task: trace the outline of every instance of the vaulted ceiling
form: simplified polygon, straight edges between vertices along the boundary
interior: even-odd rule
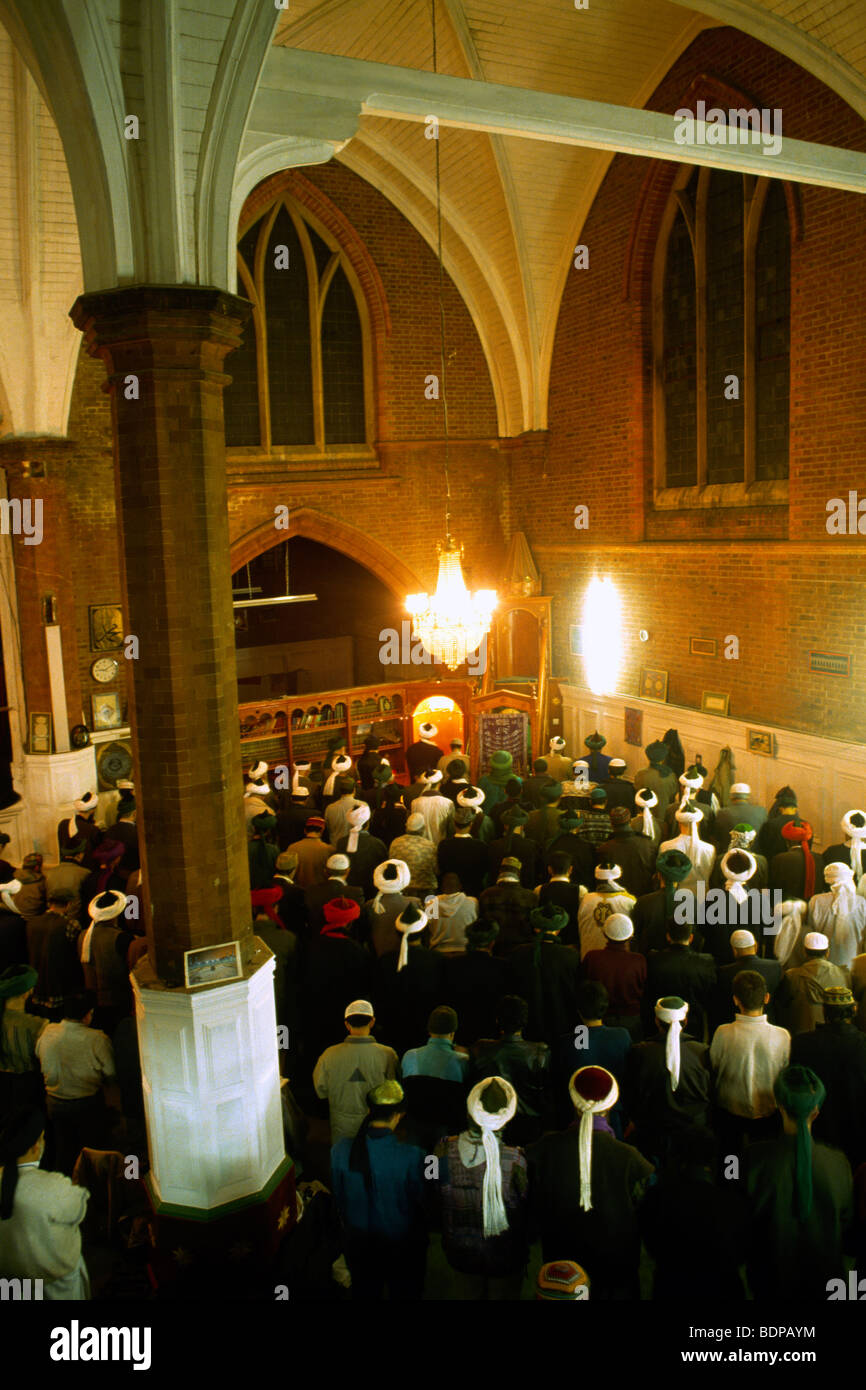
[[[863,0],[704,0],[692,7],[660,0],[592,0],[581,10],[568,0],[521,0],[520,5],[503,5],[500,0],[436,0],[437,69],[440,73],[641,109],[667,71],[703,28],[732,23],[809,68],[866,114],[866,28]],[[612,156],[604,151],[451,128],[440,130],[443,236],[445,264],[463,294],[483,341],[494,384],[503,434],[545,427],[548,376],[559,303],[575,244]],[[430,71],[434,68],[430,0],[292,0],[274,35],[276,45]],[[386,195],[432,245],[436,245],[434,145],[418,122],[363,115],[358,133],[335,157]]]

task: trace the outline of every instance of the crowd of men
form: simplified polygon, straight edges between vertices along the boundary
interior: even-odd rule
[[[648,745],[648,765],[629,782],[624,760],[604,754],[605,738],[591,734],[585,758],[571,760],[560,737],[522,778],[506,752],[496,752],[476,785],[460,740],[444,751],[429,723],[407,751],[407,785],[369,739],[356,764],[336,740],[320,768],[296,762],[282,788],[263,762],[248,770],[244,789],[254,929],[275,954],[275,1011],[291,1043],[281,1054],[284,1094],[296,1118],[289,1146],[304,1161],[304,1120],[328,1105],[331,1151],[315,1200],[333,1207],[331,1277],[358,1299],[423,1297],[432,1230],[440,1233],[453,1299],[520,1298],[534,1241],[542,1247],[534,1297],[615,1300],[639,1298],[643,1247],[655,1299],[820,1299],[866,1246],[866,813],[848,811],[839,842],[818,853],[792,787],[782,787],[769,809],[755,803],[749,787],[685,763],[676,738]],[[31,854],[18,870],[0,860],[0,1126],[0,1275],[21,1266],[19,1227],[39,1220],[35,1173],[68,1184],[82,1153],[143,1132],[143,1110],[128,973],[146,948],[134,906],[139,880],[134,798],[126,788],[109,829],[95,825],[96,798],[83,798],[58,830],[60,865],[50,870]],[[57,1297],[82,1297],[87,1275],[79,1262],[58,1270]],[[14,1203],[7,1190],[14,1170],[21,1180]]]

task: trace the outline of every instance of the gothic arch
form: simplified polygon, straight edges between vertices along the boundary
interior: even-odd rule
[[[230,556],[233,573],[262,553],[294,536],[300,536],[330,547],[348,556],[367,569],[398,597],[403,598],[410,593],[423,591],[425,587],[417,575],[396,556],[377,541],[338,519],[308,508],[290,509],[288,528],[277,530],[271,517],[232,542]]]

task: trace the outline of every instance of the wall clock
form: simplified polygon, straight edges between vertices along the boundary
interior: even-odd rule
[[[102,656],[93,661],[90,668],[90,673],[93,679],[101,683],[108,683],[114,680],[119,670],[118,663],[112,656]]]

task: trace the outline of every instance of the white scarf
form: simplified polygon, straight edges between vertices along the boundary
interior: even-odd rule
[[[659,1020],[668,1024],[668,1028],[665,1046],[665,1058],[666,1068],[671,1078],[672,1089],[675,1091],[678,1087],[680,1076],[681,1052],[681,1039],[682,1025],[687,1016],[688,1010],[687,1005],[680,1009],[669,1009],[656,1005],[655,1013]]]
[[[644,793],[638,792],[635,797],[636,803],[642,807],[642,832],[647,838],[654,839],[655,835],[655,823],[650,808],[658,804],[658,798],[654,792]]]
[[[825,866],[825,880],[830,884],[833,897],[831,912],[834,917],[844,916],[848,918],[854,910],[857,895],[852,870],[841,864]]]
[[[506,1104],[501,1110],[492,1113],[485,1111],[481,1103],[481,1096],[493,1077],[481,1082],[471,1091],[467,1104],[468,1112],[481,1130],[485,1159],[485,1170],[483,1182],[483,1233],[485,1238],[501,1234],[508,1229],[508,1219],[502,1193],[502,1180],[500,1147],[496,1132],[505,1126],[516,1112],[517,1098],[513,1087],[501,1077],[496,1077],[497,1082],[501,1085],[507,1096]]]

